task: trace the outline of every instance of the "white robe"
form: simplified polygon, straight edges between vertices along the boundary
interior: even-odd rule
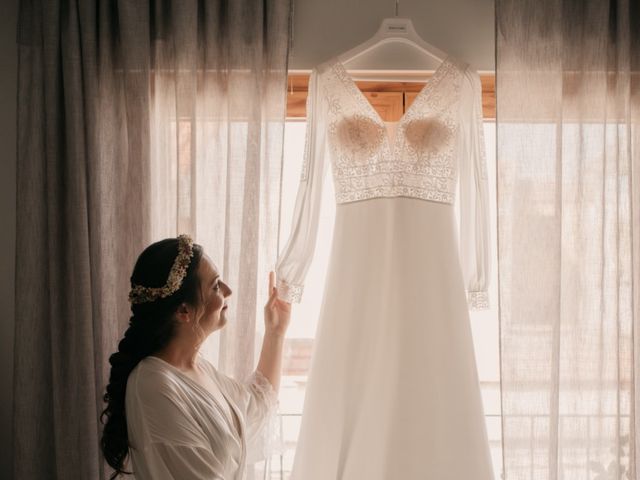
[[[129,376],[126,392],[126,404],[127,424],[133,473],[136,480],[242,480],[244,476],[247,462],[260,458],[260,450],[268,441],[270,423],[276,410],[277,396],[268,380],[256,371],[245,385],[218,372],[211,363],[199,356],[198,362],[225,398],[229,407],[221,406],[214,395],[173,366],[156,357],[151,356],[142,360]],[[229,415],[230,407],[239,425]]]

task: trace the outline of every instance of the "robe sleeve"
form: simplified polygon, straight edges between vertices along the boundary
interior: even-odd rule
[[[490,277],[490,235],[488,182],[483,127],[482,94],[480,78],[477,72],[467,69],[462,83],[466,94],[462,98],[466,100],[461,102],[461,142],[462,146],[460,158],[460,257],[467,294],[469,309],[485,309],[489,308],[488,289]]]
[[[307,122],[304,155],[302,172],[295,205],[290,236],[276,263],[277,287],[280,298],[290,303],[300,303],[303,291],[304,281],[315,250],[322,197],[323,183],[327,168],[327,162],[325,157],[326,139],[327,102],[321,92],[320,79],[317,70],[313,70],[310,77],[306,109]]]
[[[247,448],[247,463],[253,463],[269,457],[279,445],[278,430],[276,426],[277,421],[278,401],[277,394],[266,377],[257,370],[244,382],[239,382],[218,372],[216,374],[220,383],[225,389],[227,394],[235,400],[236,404],[242,411],[244,418],[244,431]]]
[[[249,392],[247,406],[245,426],[246,430],[248,450],[247,457],[248,462],[255,462],[270,456],[279,444],[277,423],[278,403],[277,394],[268,379],[258,371],[254,371],[247,384]]]

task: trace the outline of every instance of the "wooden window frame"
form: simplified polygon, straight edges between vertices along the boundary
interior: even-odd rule
[[[383,120],[391,122],[398,121],[404,112],[409,106],[424,86],[426,82],[355,81],[358,87],[378,112]],[[306,101],[308,92],[309,74],[289,74],[288,79],[287,108],[287,119],[306,119]],[[495,74],[481,74],[483,114],[484,120],[495,120],[496,103],[495,88]]]

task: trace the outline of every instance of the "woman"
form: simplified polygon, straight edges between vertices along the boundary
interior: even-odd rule
[[[111,480],[121,474],[134,473],[136,480],[184,480],[243,479],[248,449],[259,444],[275,411],[279,386],[283,340],[290,318],[290,305],[278,298],[273,272],[269,276],[270,297],[265,307],[265,334],[258,367],[247,383],[242,384],[220,373],[197,352],[208,335],[224,326],[227,320],[227,299],[233,292],[222,280],[216,266],[188,236],[182,235],[175,239],[167,239],[150,245],[139,255],[131,279],[132,288],[129,296],[133,316],[116,352],[110,356],[111,373],[104,400],[108,404],[103,413],[104,424],[102,447],[106,460],[115,470]],[[125,463],[130,451],[133,472],[126,472]]]

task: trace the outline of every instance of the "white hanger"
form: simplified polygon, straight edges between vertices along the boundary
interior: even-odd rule
[[[397,16],[399,0],[395,0],[396,16],[383,19],[383,20],[376,34],[368,40],[343,53],[337,57],[339,62],[345,65],[381,46],[396,43],[408,45],[419,51],[421,53],[439,62],[443,62],[448,55],[434,46],[428,43],[417,34],[411,20],[407,18],[401,18]]]

